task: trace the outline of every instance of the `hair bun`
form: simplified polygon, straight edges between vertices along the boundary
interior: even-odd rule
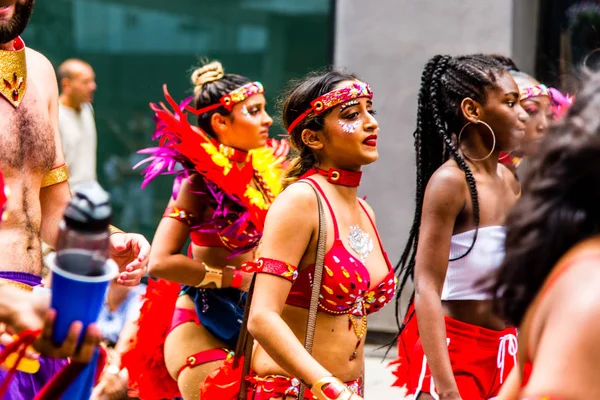
[[[191,80],[194,85],[194,93],[198,94],[204,84],[215,81],[221,79],[224,75],[224,70],[221,63],[217,61],[213,61],[198,68],[193,72],[191,76]]]

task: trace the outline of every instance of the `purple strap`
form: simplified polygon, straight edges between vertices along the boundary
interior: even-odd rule
[[[33,287],[41,285],[42,279],[40,276],[24,272],[4,271],[0,271],[0,278],[10,280],[28,285]]]

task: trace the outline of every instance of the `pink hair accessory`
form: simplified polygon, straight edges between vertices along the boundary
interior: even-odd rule
[[[527,87],[520,91],[520,101],[522,101],[533,97],[544,96],[548,96],[551,102],[553,118],[558,119],[565,115],[572,104],[574,100],[574,96],[567,95],[563,95],[559,90],[552,87],[548,88],[546,85],[540,84],[542,85]]]
[[[575,97],[568,94],[564,95],[558,90],[554,88],[549,88],[550,96],[552,107],[553,116],[554,120],[559,119],[565,115],[573,103]]]
[[[241,102],[250,97],[257,94],[264,94],[264,87],[260,82],[256,81],[257,82],[251,82],[236,89],[221,97],[218,103],[200,109],[196,109],[190,106],[186,106],[185,109],[194,114],[199,115],[211,111],[220,107],[224,107],[227,111],[231,111],[234,105]]]
[[[331,91],[315,99],[311,103],[311,107],[295,119],[288,127],[288,133],[291,133],[294,128],[311,113],[318,115],[333,107],[351,100],[363,97],[373,98],[373,93],[369,85],[363,82],[355,82],[348,86]]]

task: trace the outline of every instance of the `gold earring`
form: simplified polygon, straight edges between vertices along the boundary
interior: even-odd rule
[[[496,143],[496,139],[495,134],[493,130],[490,126],[490,125],[483,121],[477,120],[477,124],[481,123],[482,124],[488,128],[492,135],[493,140],[493,144],[491,149],[490,151],[485,157],[481,158],[476,158],[470,157],[464,150],[463,153],[466,158],[470,159],[472,161],[483,161],[490,157],[493,153],[495,149]],[[465,128],[473,122],[466,122],[468,123],[464,125],[459,133],[458,140],[458,146],[460,149],[460,143],[462,134]]]

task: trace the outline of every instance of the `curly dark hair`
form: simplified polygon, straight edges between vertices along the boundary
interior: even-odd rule
[[[600,74],[591,75],[565,118],[551,129],[538,154],[534,156],[529,174],[525,178],[522,188],[524,194],[507,218],[506,255],[493,288],[495,311],[516,327],[520,324],[527,309],[550,272],[561,256],[577,243],[600,232]]]
[[[416,251],[418,246],[423,200],[426,187],[432,175],[441,165],[452,157],[464,173],[470,192],[474,215],[475,232],[472,244],[466,253],[455,259],[465,257],[471,250],[477,238],[477,229],[479,225],[479,203],[476,182],[469,167],[455,146],[456,134],[465,123],[461,108],[462,99],[469,98],[485,105],[489,89],[496,87],[498,78],[507,72],[502,64],[488,55],[477,54],[456,57],[437,55],[430,59],[424,68],[418,100],[417,122],[414,134],[416,157],[416,204],[413,222],[405,248],[396,267],[396,271],[400,279],[400,283],[396,300],[396,319],[399,329],[403,329],[399,319],[400,295],[403,291],[409,279],[413,279]]]

